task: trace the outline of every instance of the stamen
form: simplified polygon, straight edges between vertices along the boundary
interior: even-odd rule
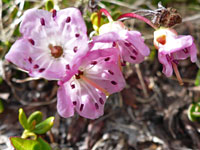
[[[183,53],[188,53],[190,51],[186,48],[182,50],[185,52]]]
[[[116,47],[116,42],[113,42],[112,47]]]
[[[73,90],[75,88],[75,84],[72,84],[71,87]]]
[[[110,57],[108,57],[103,60],[108,61],[110,60]]]
[[[72,102],[75,107],[77,104],[77,103],[78,102],[74,101]]]
[[[77,52],[78,48],[76,45],[73,50],[75,54]]]
[[[66,22],[67,23],[69,23],[71,21],[71,17],[67,17]]]
[[[45,22],[44,18],[40,18],[40,22],[42,26],[45,26]]]
[[[111,84],[116,85],[117,85],[117,82],[113,81],[111,81]]]
[[[33,39],[28,39],[29,42],[33,45],[35,45],[35,43]]]
[[[82,75],[80,75],[80,78],[94,87],[105,94],[107,96],[109,96],[110,95],[108,91],[101,87],[91,80],[86,77]]]
[[[173,62],[171,62],[175,73],[178,81],[179,81],[179,84],[182,85],[184,84],[181,77],[176,64],[172,61]]]
[[[114,73],[110,70],[107,71],[112,75],[114,75]]]
[[[42,73],[45,69],[46,68],[43,68],[39,69],[39,72]]]
[[[136,60],[136,57],[134,56],[130,56],[131,59]]]
[[[102,98],[99,98],[100,105],[101,103],[103,106],[104,102]]]
[[[99,106],[96,102],[95,105],[96,109],[99,109]]]
[[[80,111],[82,111],[84,106],[84,104],[81,104],[80,109]]]
[[[81,34],[76,33],[75,36],[76,37],[78,38],[80,35]]]
[[[39,67],[39,65],[35,64],[33,68],[36,69],[40,68]]]
[[[156,39],[157,42],[163,45],[165,45],[166,41],[166,35],[162,35]]]
[[[66,66],[67,71],[68,70],[70,70],[70,65],[68,63]]]
[[[57,12],[54,8],[52,11],[52,16],[53,18],[56,17]]]
[[[32,63],[32,58],[30,57],[29,56],[28,60],[31,65]]]
[[[92,61],[91,63],[92,65],[96,65],[97,63],[97,61]]]

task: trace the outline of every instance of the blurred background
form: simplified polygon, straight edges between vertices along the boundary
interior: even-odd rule
[[[9,136],[21,136],[23,129],[19,123],[18,118],[18,109],[23,108],[27,115],[39,109],[46,118],[50,116],[55,116],[55,120],[53,128],[47,134],[43,135],[44,139],[50,144],[53,150],[195,150],[200,149],[200,126],[197,120],[193,122],[189,120],[187,115],[189,106],[197,104],[200,99],[200,72],[196,64],[192,64],[189,59],[179,62],[179,69],[185,85],[180,86],[175,76],[168,78],[162,74],[162,65],[158,62],[157,51],[153,45],[153,34],[154,30],[143,22],[132,19],[124,22],[130,30],[137,30],[141,32],[146,43],[151,49],[151,54],[144,62],[138,65],[128,65],[123,69],[127,84],[127,86],[122,92],[111,95],[107,101],[105,106],[104,115],[98,119],[94,120],[89,120],[76,115],[70,118],[63,118],[58,115],[56,108],[56,95],[58,87],[56,81],[49,81],[42,79],[32,79],[25,73],[19,70],[15,65],[11,64],[4,60],[4,56],[8,52],[11,45],[21,36],[19,32],[19,25],[24,11],[31,8],[36,8],[45,9],[46,0],[0,0],[0,150],[10,150]],[[106,8],[115,19],[121,14],[145,9],[152,10],[156,10],[158,5],[159,0],[95,0],[91,1],[85,0],[53,0],[55,9],[62,9],[68,7],[76,7],[80,9],[85,19],[89,35],[93,30],[90,18],[92,12],[100,8]],[[173,27],[180,34],[193,36],[198,49],[200,44],[200,0],[161,0],[163,7],[173,7],[181,14],[183,22]],[[106,17],[103,17],[106,23]]]

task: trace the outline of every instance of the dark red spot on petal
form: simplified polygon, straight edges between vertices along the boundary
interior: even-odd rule
[[[130,47],[131,45],[131,43],[125,42],[124,41],[125,46]]]
[[[75,88],[75,84],[72,84],[71,87],[73,90]]]
[[[124,61],[122,62],[121,63],[122,66],[126,66],[126,61]]]
[[[71,21],[71,17],[67,17],[66,22],[67,23],[69,23]]]
[[[136,60],[136,57],[134,56],[130,56],[131,59]]]
[[[171,61],[172,59],[169,55],[168,53],[166,56],[166,57],[169,63]]]
[[[112,47],[116,47],[116,42],[113,42]]]
[[[30,57],[29,56],[28,60],[31,65],[32,63],[32,58]]]
[[[80,111],[82,111],[84,106],[84,104],[81,104],[80,109]]]
[[[108,57],[103,60],[108,61],[110,60],[110,57]]]
[[[111,84],[116,85],[117,85],[117,82],[113,81],[111,81]]]
[[[35,45],[35,43],[33,39],[28,39],[29,42],[33,45]]]
[[[45,69],[46,68],[43,68],[39,69],[39,72],[42,73]]]
[[[92,65],[96,65],[97,63],[97,61],[92,61],[91,63]]]
[[[99,98],[100,105],[101,103],[103,106],[104,102],[102,98]]]
[[[38,69],[39,67],[40,66],[36,64],[32,67],[35,69]]]
[[[73,50],[75,54],[77,52],[78,48],[76,45]]]
[[[76,37],[78,38],[80,35],[81,34],[76,33],[75,36]]]
[[[173,60],[173,61],[177,66],[179,62],[178,60]]]
[[[57,12],[54,8],[52,11],[52,16],[53,18],[56,17]]]
[[[68,70],[70,70],[70,65],[68,63],[66,66],[67,71]]]
[[[107,71],[112,75],[114,75],[114,73],[110,70]]]
[[[95,108],[98,109],[99,109],[99,106],[96,102],[95,104]]]
[[[132,48],[132,52],[136,55],[138,55],[138,53],[135,48]]]
[[[78,102],[74,101],[72,102],[75,107],[77,104],[77,103]]]
[[[42,26],[45,26],[45,22],[44,18],[40,18],[40,22]]]
[[[188,53],[189,52],[187,48],[183,49],[184,53]]]

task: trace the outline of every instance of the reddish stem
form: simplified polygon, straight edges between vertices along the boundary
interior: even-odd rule
[[[105,15],[105,17],[106,15],[109,21],[110,22],[114,21],[113,20],[110,13],[105,9],[103,8],[99,10],[99,15],[97,16],[100,17],[99,19],[98,17],[98,20],[99,26],[100,24],[101,15],[103,12]]]
[[[152,27],[152,28],[157,29],[157,28],[151,21],[144,17],[134,13],[124,13],[126,14],[122,14],[122,15],[118,17],[118,20],[124,18],[135,18],[145,22],[146,23]]]
[[[178,68],[176,64],[177,63],[172,62],[172,65],[177,78],[177,80],[178,80],[180,85],[183,85],[184,84],[180,75],[179,70],[178,72]]]

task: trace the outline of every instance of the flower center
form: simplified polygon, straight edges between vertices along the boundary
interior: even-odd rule
[[[59,58],[63,53],[63,48],[60,46],[56,46],[58,45],[54,46],[51,44],[49,44],[49,48],[51,52],[51,55],[56,58]]]

